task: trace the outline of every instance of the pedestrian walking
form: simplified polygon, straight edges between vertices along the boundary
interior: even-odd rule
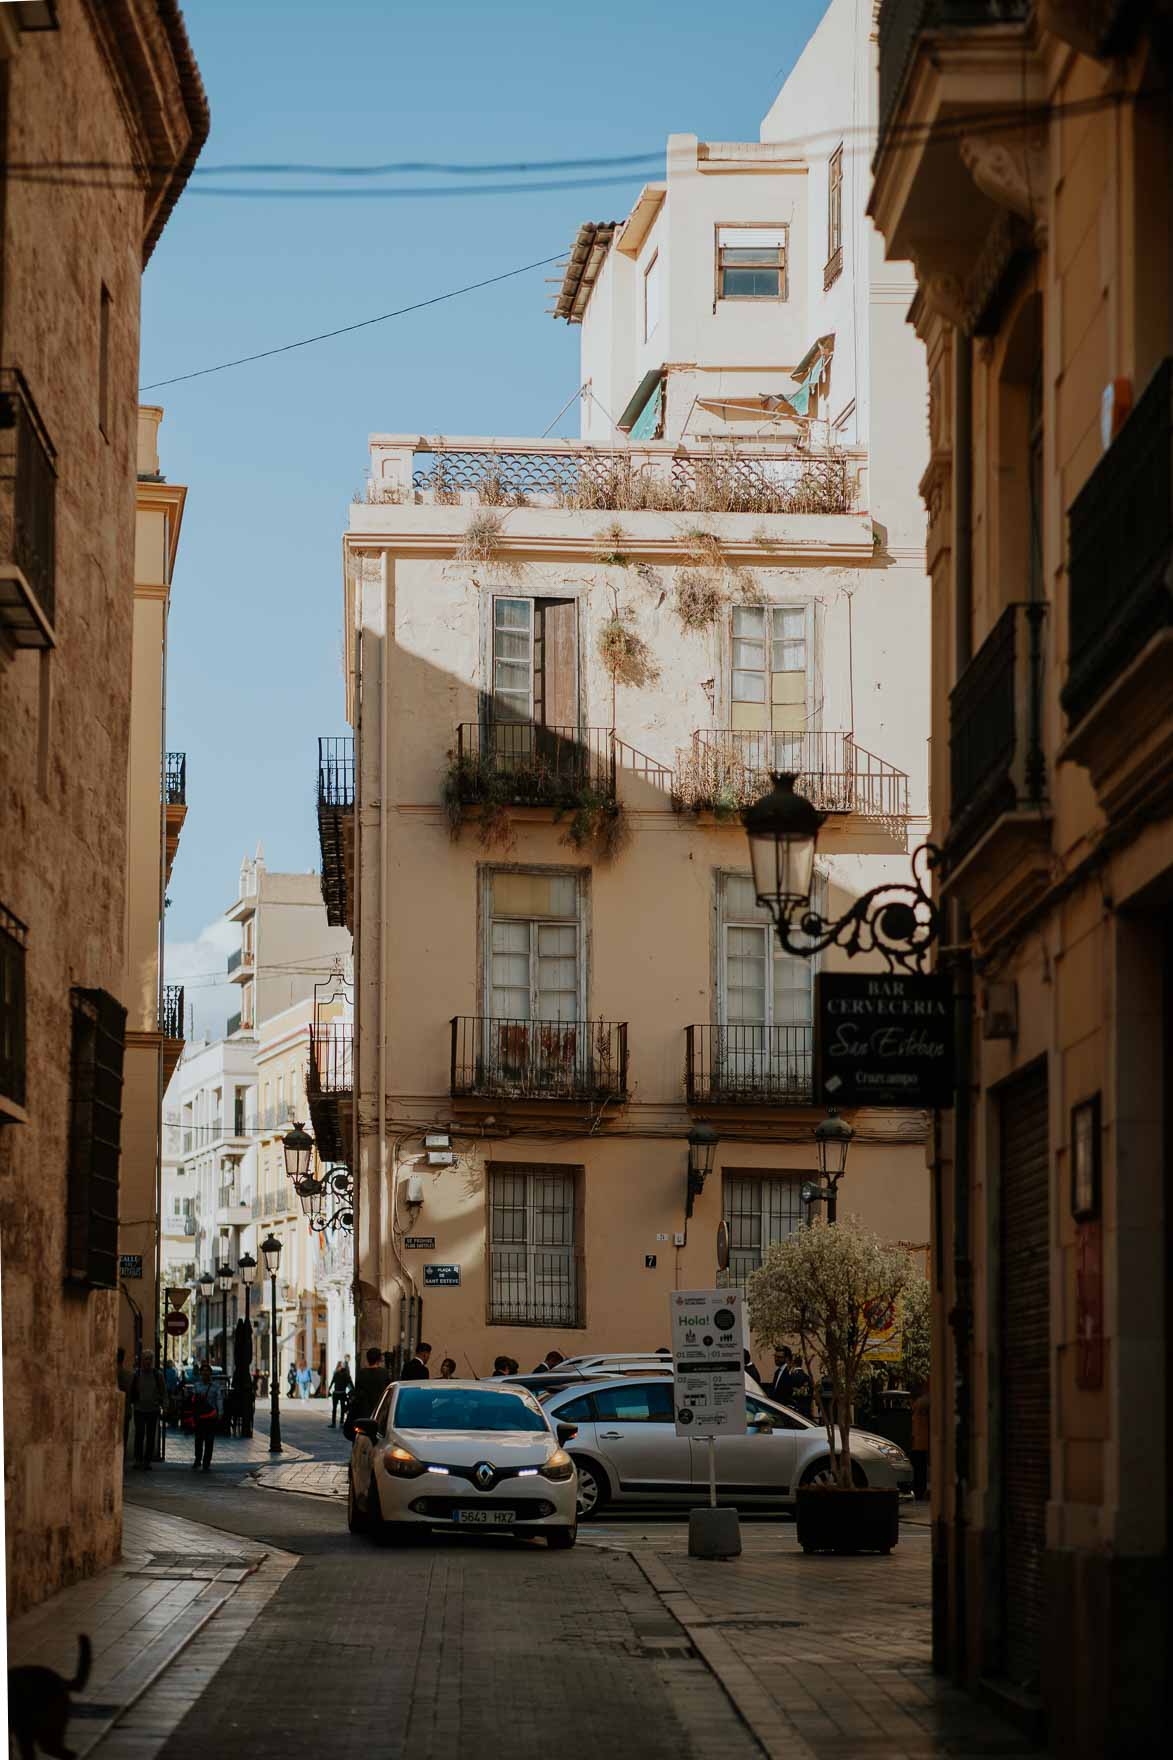
[[[353,1389],[353,1385],[348,1360],[339,1360],[331,1378],[329,1389],[331,1400],[332,1415],[329,1427],[333,1428],[337,1426],[340,1410],[342,1423],[345,1421],[347,1405]]]
[[[774,1374],[770,1389],[770,1395],[780,1403],[788,1406],[792,1404],[792,1395],[794,1375],[793,1364],[793,1353],[790,1347],[784,1346],[774,1352]]]
[[[761,1376],[752,1359],[747,1347],[743,1352],[743,1362],[745,1371],[764,1393],[765,1386]]]
[[[428,1364],[432,1349],[430,1344],[422,1342],[417,1346],[415,1353],[404,1367],[401,1380],[430,1379],[430,1372]]]
[[[313,1375],[312,1371],[303,1359],[299,1365],[296,1374],[296,1383],[302,1400],[308,1401],[311,1396],[312,1391]]]
[[[532,1372],[536,1374],[542,1374],[555,1369],[565,1360],[563,1353],[552,1347]]]
[[[297,1394],[297,1365],[291,1361],[288,1369],[287,1376],[287,1393],[289,1398],[294,1398]]]
[[[930,1439],[930,1386],[927,1377],[912,1404],[910,1458],[913,1469],[913,1486],[914,1496],[918,1501],[926,1498],[927,1492]]]
[[[124,1347],[118,1346],[116,1354],[116,1382],[123,1399],[122,1430],[124,1457],[127,1449],[132,1410],[130,1391],[133,1379],[133,1373],[126,1364]]]
[[[192,1470],[210,1470],[214,1444],[223,1406],[223,1388],[214,1381],[210,1364],[206,1361],[201,1364],[194,1392],[194,1439],[195,1453]]]
[[[455,1378],[457,1366],[455,1360],[449,1357],[443,1360],[440,1367],[440,1378],[444,1380],[449,1380]]]
[[[384,1354],[377,1346],[367,1348],[365,1366],[359,1369],[354,1381],[354,1386],[343,1423],[344,1434],[349,1438],[353,1438],[353,1422],[358,1419],[372,1417],[391,1378],[384,1362]]]
[[[134,1466],[144,1470],[151,1470],[159,1424],[164,1407],[166,1394],[163,1375],[154,1367],[153,1353],[144,1351],[139,1369],[133,1376],[129,1392],[129,1402],[133,1409],[134,1425]]]

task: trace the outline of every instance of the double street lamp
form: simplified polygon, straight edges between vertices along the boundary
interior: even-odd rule
[[[256,1279],[257,1271],[257,1261],[247,1252],[239,1257],[237,1271],[243,1285],[245,1294],[245,1324],[248,1331],[250,1350],[249,1359],[251,1364],[252,1356],[251,1310],[251,1289]],[[249,1438],[252,1434],[253,1392],[251,1378],[246,1392],[242,1423],[242,1433]]]
[[[850,1125],[831,1107],[827,1116],[815,1129],[815,1136],[821,1184],[804,1183],[801,1189],[802,1201],[808,1205],[820,1202],[826,1202],[828,1224],[835,1223],[837,1216],[837,1194],[838,1184],[845,1171],[847,1157],[854,1133]]]
[[[282,1248],[281,1241],[272,1232],[260,1245],[266,1273],[270,1279],[271,1286],[270,1357],[270,1453],[282,1453],[278,1386],[279,1366],[277,1327],[277,1305],[276,1286]]]
[[[217,1265],[216,1281],[221,1294],[222,1322],[221,1334],[222,1342],[223,1367],[226,1375],[228,1366],[227,1339],[227,1316],[228,1294],[234,1284],[234,1274],[230,1266],[225,1261]]]
[[[215,1286],[215,1279],[211,1272],[205,1271],[197,1280],[200,1288],[204,1315],[205,1343],[204,1359],[210,1361],[210,1330],[211,1318],[210,1309],[212,1292]]]

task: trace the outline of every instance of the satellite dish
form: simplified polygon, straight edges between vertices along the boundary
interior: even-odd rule
[[[727,1269],[730,1261],[730,1233],[727,1221],[723,1218],[718,1227],[716,1235],[716,1256],[718,1269],[723,1270]]]

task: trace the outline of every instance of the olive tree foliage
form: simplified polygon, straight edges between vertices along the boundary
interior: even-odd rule
[[[901,1327],[902,1349],[900,1369],[903,1386],[915,1390],[927,1381],[930,1373],[931,1345],[931,1284],[924,1275],[914,1275],[905,1291],[901,1304]]]
[[[865,1230],[854,1216],[832,1224],[820,1219],[770,1246],[761,1266],[748,1280],[748,1312],[754,1333],[777,1346],[796,1337],[817,1392],[821,1382],[830,1383],[831,1400],[820,1400],[837,1481],[843,1488],[851,1488],[850,1415],[868,1360],[880,1347],[872,1334],[884,1325],[918,1273],[907,1251]]]

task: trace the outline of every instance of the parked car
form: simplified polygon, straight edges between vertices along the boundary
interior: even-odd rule
[[[445,1382],[396,1382],[388,1388],[373,1417],[357,1419],[348,1476],[348,1527],[352,1533],[371,1532],[378,1538],[402,1539],[413,1529],[458,1528],[542,1535],[552,1549],[572,1547],[577,1533],[577,1489],[574,1463],[564,1444],[574,1438],[574,1428],[545,1413],[531,1392],[494,1383],[452,1380]]]
[[[612,1352],[577,1356],[567,1359],[559,1366],[559,1370],[574,1369],[584,1374],[593,1375],[639,1374],[658,1373],[673,1375],[673,1359],[669,1351],[621,1353]]]
[[[542,1403],[550,1421],[577,1427],[570,1451],[578,1471],[578,1518],[589,1519],[606,1506],[665,1504],[688,1506],[706,1502],[709,1494],[708,1443],[676,1435],[672,1382],[664,1378],[623,1376],[593,1382],[589,1388],[571,1385],[543,1396]],[[747,1431],[715,1440],[718,1501],[740,1507],[793,1507],[797,1487],[830,1478],[832,1470],[825,1430],[760,1393],[747,1376]],[[854,1476],[858,1484],[912,1491],[912,1466],[902,1449],[885,1439],[852,1429],[851,1440]]]

